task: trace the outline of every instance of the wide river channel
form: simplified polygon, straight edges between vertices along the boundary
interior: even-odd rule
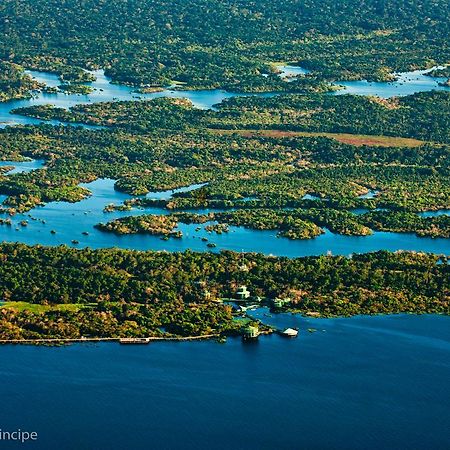
[[[450,350],[450,317],[405,315],[330,319],[307,319],[296,316],[276,315],[272,320],[279,324],[298,326],[301,330],[298,339],[288,340],[275,335],[263,338],[253,344],[245,344],[239,339],[229,339],[225,345],[212,342],[160,343],[143,346],[121,346],[117,344],[79,345],[57,348],[25,346],[0,346],[0,423],[3,430],[20,429],[39,432],[38,441],[22,447],[31,449],[98,450],[198,449],[257,450],[287,449],[448,450],[449,446]],[[0,448],[23,448],[0,443]]]

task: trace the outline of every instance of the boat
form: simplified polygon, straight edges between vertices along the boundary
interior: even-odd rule
[[[150,339],[148,338],[120,338],[119,341],[120,344],[148,344],[150,343]]]
[[[298,329],[292,328],[287,328],[280,332],[282,333],[279,333],[283,336],[291,338],[297,337],[298,333]]]

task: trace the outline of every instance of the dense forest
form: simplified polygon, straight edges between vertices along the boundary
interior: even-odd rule
[[[152,85],[166,85],[175,80],[190,88],[224,87],[236,90],[280,90],[280,80],[271,76],[276,70],[272,64],[281,61],[296,62],[312,70],[312,78],[327,79],[346,79],[365,78],[377,80],[391,79],[392,72],[449,62],[450,56],[449,3],[445,0],[426,1],[414,0],[342,0],[337,6],[334,0],[288,0],[281,3],[263,0],[257,2],[204,0],[185,1],[149,0],[49,0],[45,1],[23,0],[4,0],[0,6],[0,59],[17,62],[30,68],[43,69],[82,78],[82,68],[104,67],[115,81]]]
[[[98,229],[119,234],[141,233],[183,239],[178,223],[194,223],[211,233],[226,233],[232,225],[276,232],[280,238],[311,239],[325,232],[362,236],[378,231],[413,233],[419,236],[450,238],[449,215],[423,216],[423,212],[450,209],[450,93],[434,91],[386,99],[368,96],[334,95],[335,80],[393,80],[395,71],[430,69],[428,76],[449,77],[450,47],[449,1],[391,0],[317,0],[255,1],[179,0],[4,0],[0,5],[0,101],[30,97],[37,90],[89,95],[96,68],[101,69],[116,82],[134,85],[136,93],[157,91],[169,85],[173,90],[221,88],[241,92],[269,92],[266,96],[232,97],[208,110],[196,109],[189,100],[160,98],[153,100],[79,104],[69,109],[39,104],[12,112],[44,120],[58,120],[75,126],[17,126],[0,129],[0,160],[43,159],[44,168],[15,174],[0,168],[1,226],[18,225],[15,215],[52,201],[76,202],[92,194],[79,184],[102,178],[115,179],[115,189],[133,197],[121,204],[105,205],[104,212],[142,208],[144,213],[97,224]],[[220,302],[242,284],[262,299],[289,298],[291,311],[324,316],[405,312],[449,314],[449,257],[405,252],[383,252],[347,257],[322,256],[293,259],[269,257],[258,254],[173,253],[34,247],[17,244],[0,244],[0,338],[143,336],[177,336],[238,333],[240,326],[231,307]],[[59,87],[47,88],[28,76],[24,68],[49,71],[59,76]],[[279,67],[290,62],[309,70],[300,76],[283,77]],[[163,199],[144,197],[150,192],[192,186]],[[152,207],[165,208],[158,214],[152,214]],[[96,126],[92,129],[76,126],[80,123]]]
[[[234,333],[238,330],[230,307],[215,300],[232,295],[238,284],[245,283],[254,295],[271,298],[276,296],[291,297],[292,308],[305,314],[310,313],[326,316],[398,312],[428,312],[449,313],[450,267],[446,258],[428,254],[402,252],[398,253],[381,252],[370,254],[355,255],[351,258],[326,256],[308,257],[295,259],[268,257],[260,254],[246,254],[243,262],[241,254],[226,251],[219,254],[186,252],[178,253],[139,252],[122,250],[77,250],[64,247],[47,248],[39,246],[31,247],[20,244],[1,244],[0,249],[0,296],[8,302],[0,310],[0,338],[74,337],[89,336],[160,336],[163,332],[178,335],[194,335],[211,332]],[[32,304],[26,308],[21,301]],[[244,262],[247,270],[241,270]]]
[[[33,91],[43,89],[45,86],[32,79],[29,75],[25,74],[23,68],[15,64],[0,61],[0,102],[16,99],[28,98],[31,97]]]
[[[129,101],[78,105],[68,110],[47,105],[42,105],[17,109],[12,112],[46,120],[55,119],[66,122],[84,123],[118,128],[135,133],[145,133],[160,129],[182,130],[191,128],[277,130],[281,132],[277,135],[283,137],[282,131],[296,131],[342,133],[418,138],[423,140],[444,143],[450,143],[450,92],[430,91],[399,98],[384,99],[354,95],[333,96],[329,95],[280,95],[266,98],[256,97],[234,97],[217,105],[219,111],[195,109],[187,99],[159,99],[137,102]]]
[[[266,98],[240,98],[226,101],[216,110],[196,110],[188,100],[160,99],[142,102],[115,102],[76,106],[69,111],[47,106],[38,106],[18,111],[33,116],[100,125],[106,128],[93,131],[79,128],[42,126],[11,129],[0,132],[2,158],[38,157],[48,160],[46,169],[26,174],[9,175],[0,180],[0,192],[9,196],[4,205],[12,211],[24,211],[39,203],[55,200],[76,201],[89,194],[77,185],[102,176],[117,179],[115,188],[133,195],[142,195],[151,191],[172,189],[196,183],[208,183],[200,189],[177,194],[167,201],[134,199],[119,208],[161,206],[171,209],[200,208],[272,208],[277,207],[350,209],[354,208],[385,209],[415,212],[450,208],[449,143],[450,118],[449,93],[429,92],[391,100],[384,100],[354,96],[295,95]],[[369,192],[375,192],[371,199],[364,196]]]

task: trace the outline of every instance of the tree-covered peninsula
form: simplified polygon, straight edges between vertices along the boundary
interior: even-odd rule
[[[238,284],[246,284],[253,295],[268,299],[278,297],[289,298],[292,309],[302,313],[325,316],[408,312],[449,314],[450,276],[448,258],[429,254],[401,252],[397,253],[382,252],[358,255],[349,258],[338,256],[307,257],[294,259],[270,257],[259,254],[246,254],[244,260],[241,254],[226,251],[219,254],[186,252],[182,253],[140,252],[114,249],[96,250],[77,250],[62,246],[53,248],[3,243],[0,247],[0,293],[5,302],[0,307],[0,339],[73,338],[92,337],[192,336],[210,333],[231,334],[239,332],[240,326],[228,305],[222,303],[219,299],[233,296]],[[244,262],[247,270],[241,270]]]
[[[31,78],[32,77],[25,73],[23,67],[8,62],[0,61],[0,102],[16,99],[30,98],[33,92],[34,91],[44,89],[44,85],[39,83]]]

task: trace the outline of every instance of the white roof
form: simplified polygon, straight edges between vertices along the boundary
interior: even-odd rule
[[[298,330],[296,330],[292,328],[288,328],[283,331],[284,334],[292,335],[296,335],[298,334]]]

